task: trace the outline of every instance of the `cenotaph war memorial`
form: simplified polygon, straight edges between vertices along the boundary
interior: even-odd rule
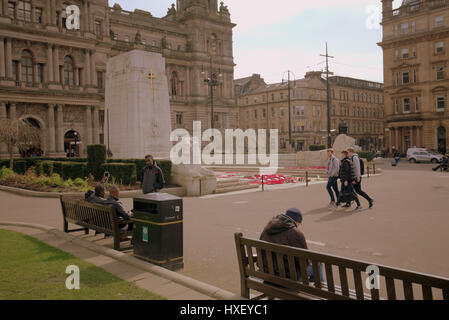
[[[165,72],[165,60],[160,53],[145,52],[140,50],[134,50],[114,57],[109,60],[107,66],[105,97],[105,143],[111,151],[115,159],[127,159],[142,158],[149,153],[159,159],[168,159],[172,145],[170,141],[171,125],[168,84]]]

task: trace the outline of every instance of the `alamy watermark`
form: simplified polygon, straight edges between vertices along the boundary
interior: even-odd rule
[[[382,10],[380,5],[371,5],[366,7],[365,11],[367,15],[367,17],[365,21],[365,25],[368,30],[379,30],[380,28],[380,24],[382,20]]]
[[[378,266],[374,265],[371,265],[366,268],[366,273],[368,276],[365,283],[368,290],[372,290],[374,289],[379,290],[380,288],[380,270]]]
[[[69,5],[71,6],[67,6],[66,11],[67,16],[66,21],[66,28],[69,30],[79,30],[80,28],[80,10],[78,6],[74,5]]]
[[[69,265],[66,269],[65,273],[70,275],[67,278],[65,283],[68,290],[80,290],[80,270],[78,266],[74,265]]]
[[[193,136],[185,129],[177,129],[172,132],[170,136],[170,142],[177,142],[171,150],[170,157],[173,164],[178,165],[182,164],[187,165],[214,165],[231,165],[235,164],[242,165],[246,164],[251,165],[269,166],[263,169],[264,174],[273,174],[277,172],[278,168],[278,129],[270,129],[270,136],[268,141],[266,128],[257,130],[251,129],[244,131],[240,129],[226,129],[225,132],[224,142],[222,133],[217,129],[209,129],[202,132],[200,121],[193,121]],[[208,142],[210,143],[201,150],[202,142]],[[267,146],[269,146],[270,155],[267,154]],[[245,163],[245,156],[247,156],[247,163]]]

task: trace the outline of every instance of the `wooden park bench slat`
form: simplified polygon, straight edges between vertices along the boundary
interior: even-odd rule
[[[332,265],[331,265],[327,263],[325,265],[326,275],[328,290],[331,292],[335,292],[335,288],[333,274]]]
[[[389,277],[386,277],[385,280],[386,280],[387,292],[388,300],[396,300],[396,295],[394,279]]]
[[[364,300],[364,290],[360,271],[354,270],[353,269],[353,273],[355,285],[356,296],[358,300]]]
[[[404,296],[406,300],[414,300],[414,296],[412,283],[408,281],[403,281],[404,295]]]
[[[122,224],[127,224],[132,222],[123,220],[117,218],[116,209],[112,207],[93,204],[86,202],[80,198],[60,196],[60,200],[63,217],[63,230],[67,233],[83,231],[88,234],[90,230],[94,230],[99,233],[102,233],[109,236],[113,236],[115,250],[120,250],[121,237],[125,235],[132,235],[132,231],[121,231],[119,226]],[[81,226],[81,229],[69,229],[69,223]]]
[[[432,288],[428,286],[422,285],[422,289],[423,297],[424,300],[433,300],[432,289]]]
[[[246,249],[248,254],[248,260],[249,266],[251,270],[255,270],[254,263],[254,258],[252,248],[251,246],[246,245]]]
[[[241,278],[241,292],[243,297],[250,298],[250,291],[255,290],[262,294],[255,298],[259,300],[263,297],[285,299],[329,299],[350,300],[354,299],[375,300],[381,300],[379,289],[365,289],[371,293],[365,293],[361,272],[366,272],[367,267],[375,265],[379,268],[379,277],[384,277],[386,281],[387,295],[388,300],[396,300],[396,293],[395,280],[402,281],[404,285],[404,294],[406,299],[414,299],[412,289],[412,282],[421,285],[424,299],[433,299],[432,289],[441,289],[445,300],[449,300],[449,279],[375,264],[362,261],[354,260],[316,252],[270,243],[264,241],[244,238],[242,234],[236,233],[235,240]],[[309,280],[306,275],[307,261],[312,261],[315,283]],[[255,248],[258,257],[248,257],[245,251],[244,246]],[[319,263],[323,263],[325,267],[325,281],[321,282],[318,269]],[[333,275],[333,265],[338,268],[340,286],[336,285]],[[347,274],[347,269],[354,273],[354,287],[350,287]],[[299,261],[302,279],[300,283],[296,269],[295,260]],[[257,268],[251,268],[251,261],[257,261]],[[262,258],[262,254],[266,255],[266,262]],[[279,272],[274,266],[274,262],[278,266]],[[274,255],[276,262],[272,261]],[[288,272],[290,277],[285,276]],[[268,265],[263,265],[264,261]]]

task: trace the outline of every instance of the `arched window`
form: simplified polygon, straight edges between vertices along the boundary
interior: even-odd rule
[[[33,70],[33,59],[32,55],[28,50],[24,50],[22,53],[21,62],[21,69],[22,81],[24,81],[28,83],[33,83],[33,75],[34,77]]]
[[[70,56],[66,56],[64,59],[64,84],[73,86],[74,84],[74,64],[73,60]]]
[[[171,81],[170,79],[171,91],[171,95],[173,96],[177,96],[178,94],[177,86],[178,84],[178,79],[177,72],[174,71],[172,74]]]

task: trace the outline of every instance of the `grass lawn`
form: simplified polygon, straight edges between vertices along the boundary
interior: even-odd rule
[[[0,300],[10,299],[39,300],[47,299],[54,300],[159,300],[165,299],[125,281],[93,265],[26,235],[6,230],[0,230]],[[67,290],[66,285],[66,279],[71,275],[64,273],[69,265],[79,266],[80,272],[80,290]]]

